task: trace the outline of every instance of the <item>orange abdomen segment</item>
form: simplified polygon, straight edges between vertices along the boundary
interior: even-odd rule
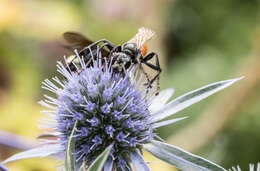
[[[141,49],[142,56],[145,56],[147,53],[148,49],[146,44],[144,44]]]

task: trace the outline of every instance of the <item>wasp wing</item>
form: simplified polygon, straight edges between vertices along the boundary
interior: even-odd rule
[[[76,49],[79,51],[80,51],[87,47],[93,43],[94,43],[94,42],[90,40],[80,33],[76,32],[72,32],[68,31],[70,32],[65,32],[63,35],[63,36],[67,43],[66,45],[62,45],[66,48],[73,51]],[[102,50],[102,54],[107,56],[110,53],[107,50],[103,49]]]
[[[77,50],[82,50],[83,48],[88,46],[94,42],[90,40],[86,38],[86,37],[79,33],[75,32],[65,32],[63,35],[63,36],[67,43],[63,46],[66,48],[70,50],[79,49]]]
[[[128,41],[128,43],[136,43],[138,49],[139,49],[143,46],[145,42],[151,39],[155,34],[156,33],[151,30],[147,28],[142,27],[141,29],[140,27],[137,33],[133,38]]]

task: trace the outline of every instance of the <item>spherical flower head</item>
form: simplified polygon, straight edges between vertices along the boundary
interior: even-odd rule
[[[45,88],[55,93],[57,98],[47,96],[44,105],[50,107],[48,103],[50,98],[55,104],[54,110],[56,122],[55,128],[60,134],[58,143],[62,144],[65,150],[67,145],[75,123],[77,122],[75,137],[76,142],[75,147],[75,158],[78,163],[86,162],[89,166],[108,146],[112,145],[113,147],[109,157],[114,161],[114,167],[122,170],[126,170],[130,169],[129,154],[137,149],[141,149],[141,145],[152,140],[153,137],[152,128],[150,121],[151,115],[148,109],[148,104],[144,91],[140,89],[142,81],[137,81],[129,74],[133,74],[135,69],[131,69],[123,75],[113,72],[112,66],[108,63],[100,60],[93,62],[93,66],[89,67],[85,66],[82,59],[80,59],[81,65],[77,67],[77,72],[70,72],[68,68],[64,67],[60,62],[58,65],[58,71],[66,78],[62,81],[56,78],[54,80],[60,85],[59,87],[47,80],[44,82]]]

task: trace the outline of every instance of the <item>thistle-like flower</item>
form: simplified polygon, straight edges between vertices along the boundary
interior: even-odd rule
[[[226,170],[221,167],[205,159],[187,152],[177,147],[164,143],[155,132],[156,128],[177,122],[187,117],[183,117],[164,121],[160,121],[207,97],[229,86],[241,78],[217,82],[195,90],[166,103],[173,93],[173,89],[168,89],[163,91],[156,97],[151,88],[148,93],[142,89],[144,83],[142,77],[138,75],[135,68],[128,69],[124,75],[113,72],[113,67],[105,60],[93,60],[93,66],[87,68],[83,60],[78,56],[80,62],[80,66],[75,65],[77,72],[70,72],[66,66],[59,62],[57,66],[64,79],[54,77],[52,81],[46,79],[43,83],[43,88],[55,94],[54,97],[45,95],[45,100],[39,103],[52,110],[48,111],[42,111],[53,119],[46,123],[47,128],[52,128],[56,132],[48,134],[58,137],[53,141],[48,141],[46,145],[12,156],[3,163],[31,157],[43,157],[52,155],[65,154],[71,141],[71,136],[75,141],[75,146],[72,154],[76,164],[76,168],[80,167],[82,163],[89,167],[101,154],[106,148],[111,147],[109,154],[104,163],[104,171],[121,170],[132,170],[131,162],[136,170],[150,170],[148,165],[144,160],[142,154],[142,149],[146,150],[157,157],[183,170]],[[97,59],[105,59],[100,52]]]
[[[53,79],[61,86],[59,87],[47,80],[43,84],[44,88],[56,94],[58,98],[55,98],[45,95],[46,100],[39,102],[44,106],[54,109],[52,112],[55,123],[48,123],[50,127],[54,129],[60,134],[57,141],[63,148],[65,152],[71,134],[76,121],[77,123],[75,134],[75,158],[78,164],[85,161],[90,165],[109,145],[113,146],[109,159],[113,162],[114,167],[123,170],[130,170],[129,155],[142,147],[140,145],[150,142],[154,136],[151,120],[151,114],[148,109],[148,105],[147,98],[143,96],[142,90],[137,87],[142,86],[142,79],[131,81],[130,72],[133,73],[133,69],[123,77],[119,74],[113,73],[112,67],[107,64],[101,64],[101,60],[95,62],[93,67],[88,68],[82,63],[81,68],[76,72],[69,72],[60,62],[58,65],[59,71],[66,79],[62,82],[57,78]]]

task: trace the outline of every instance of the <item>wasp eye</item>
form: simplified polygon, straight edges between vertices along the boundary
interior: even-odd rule
[[[145,56],[147,53],[148,49],[146,44],[144,44],[141,49],[142,56]]]

